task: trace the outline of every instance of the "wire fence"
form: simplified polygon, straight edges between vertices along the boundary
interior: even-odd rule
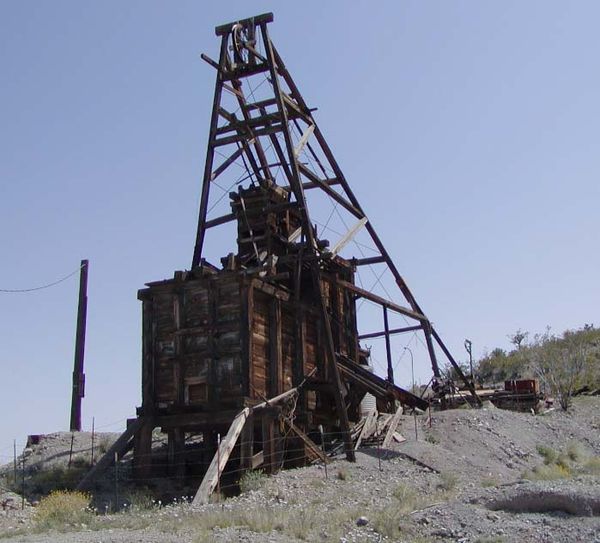
[[[199,441],[187,444],[182,450],[172,450],[165,444],[146,454],[128,452],[107,468],[92,487],[100,485],[104,495],[111,495],[114,511],[129,506],[137,488],[155,489],[159,497],[167,489],[170,494],[184,500],[190,500],[216,454],[216,445]],[[334,458],[343,458],[343,445],[340,432],[323,432],[323,442],[315,443],[325,458],[325,462],[314,453],[307,453],[307,446],[290,446],[291,442],[284,435],[275,439],[272,454],[266,453],[263,448],[263,461],[254,469],[241,465],[240,454],[232,455],[224,469],[219,470],[218,484],[213,498],[217,500],[238,494],[244,486],[244,474],[252,471],[267,474],[278,472],[286,467],[297,467],[308,464],[318,465],[324,468],[307,477],[307,483],[316,478],[327,480],[340,474],[331,473],[327,466]],[[67,464],[58,465],[51,462],[44,468],[44,461],[29,462],[27,454],[19,456],[13,471],[4,473],[4,480],[0,482],[0,491],[11,491],[21,494],[21,507],[25,507],[25,496],[42,495],[54,489],[74,489],[101,455],[89,448],[75,451]],[[398,456],[397,452],[384,448],[377,442],[370,448],[370,454],[377,459],[382,477],[386,462]],[[148,459],[151,475],[140,475],[141,466]],[[306,461],[309,455],[313,457],[312,461]]]

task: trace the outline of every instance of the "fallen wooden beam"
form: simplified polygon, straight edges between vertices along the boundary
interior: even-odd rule
[[[226,465],[233,450],[250,414],[257,413],[265,409],[272,407],[282,401],[292,397],[297,392],[297,388],[293,388],[271,399],[262,402],[250,408],[246,408],[237,414],[233,420],[227,434],[220,444],[217,452],[213,458],[197,492],[193,500],[192,504],[203,504],[207,503],[217,484],[219,478]],[[253,457],[252,461],[253,467],[256,461],[264,462],[264,450]]]
[[[353,382],[361,388],[379,398],[388,399],[393,398],[410,407],[418,408],[424,411],[428,408],[428,402],[416,395],[385,380],[344,356],[338,355],[338,366],[346,378]]]
[[[235,417],[231,425],[227,434],[220,444],[217,452],[213,458],[210,465],[194,498],[192,503],[196,505],[208,503],[210,496],[216,487],[221,474],[227,463],[239,436],[245,424],[250,412],[250,408],[245,408]]]
[[[127,428],[115,442],[77,485],[77,490],[85,490],[89,488],[94,479],[111,465],[114,461],[115,456],[120,457],[128,448],[132,439],[137,431],[141,428],[143,424],[148,421],[141,417],[136,419],[128,420]]]
[[[292,423],[285,419],[284,418],[284,423],[303,441],[308,448],[310,453],[312,453],[313,459],[320,459],[324,463],[328,463],[331,461],[314,442],[314,441],[299,428]]]
[[[388,427],[387,432],[382,444],[382,448],[387,448],[391,443],[395,432],[397,428],[400,421],[400,417],[403,412],[402,406],[399,406],[396,412],[390,422]]]
[[[355,447],[355,451],[359,448],[363,439],[370,437],[375,429],[375,424],[377,420],[378,414],[376,409],[372,409],[368,414],[365,419],[362,430],[356,442]]]

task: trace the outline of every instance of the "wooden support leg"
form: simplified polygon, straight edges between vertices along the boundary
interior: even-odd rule
[[[240,467],[243,469],[252,469],[252,461],[254,453],[254,417],[251,413],[247,419],[241,435],[240,454]]]
[[[170,476],[174,477],[178,485],[182,484],[184,479],[185,473],[185,432],[180,428],[174,428],[168,432],[168,472]]]
[[[133,466],[135,478],[143,484],[151,477],[152,467],[152,432],[154,428],[153,423],[148,421],[143,423],[140,428],[136,433],[134,437],[134,453]]]
[[[268,413],[265,413],[262,418],[262,431],[263,445],[264,463],[265,471],[270,474],[275,472],[275,458],[274,419],[272,415]]]

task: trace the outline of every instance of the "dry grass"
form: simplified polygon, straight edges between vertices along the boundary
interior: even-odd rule
[[[552,464],[536,466],[530,471],[525,472],[523,476],[526,479],[537,481],[541,481],[563,479],[569,479],[572,475],[571,470],[562,465],[554,463]]]
[[[446,501],[451,498],[451,493],[446,491],[429,494],[425,494],[420,493],[414,488],[405,484],[401,484],[396,487],[392,493],[394,501],[386,506],[378,508],[373,515],[373,528],[381,535],[392,540],[402,540],[417,541],[413,522],[409,515],[413,512],[427,507],[435,503],[442,501]]]
[[[440,475],[440,481],[438,484],[438,488],[445,491],[450,491],[454,490],[458,482],[458,477],[454,473],[450,472],[441,472]]]
[[[481,486],[485,488],[490,488],[498,486],[499,482],[495,477],[489,476],[490,477],[485,477],[481,479]]]
[[[600,456],[593,456],[586,461],[582,467],[582,471],[587,474],[596,475],[600,476]]]
[[[202,543],[214,540],[214,530],[229,528],[236,528],[242,531],[266,534],[276,532],[302,541],[337,540],[345,533],[356,515],[355,511],[342,508],[334,508],[327,511],[327,524],[323,523],[323,513],[321,508],[312,505],[307,507],[297,508],[259,507],[242,510],[213,510],[193,519],[189,519],[194,525],[196,536],[195,543]]]
[[[348,480],[350,476],[348,471],[343,468],[338,469],[338,470],[336,474],[336,478],[339,480],[344,481]]]

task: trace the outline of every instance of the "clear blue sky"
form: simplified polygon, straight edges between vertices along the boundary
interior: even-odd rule
[[[599,321],[600,69],[598,65],[600,5],[596,2],[259,2],[20,2],[0,2],[0,245],[2,249],[0,288],[26,288],[49,282],[75,269],[83,257],[91,260],[84,424],[119,430],[140,402],[141,307],[135,293],[145,282],[170,277],[174,270],[190,266],[215,72],[198,58],[201,52],[217,55],[213,26],[269,10],[276,14],[270,33],[310,105],[320,108],[315,115],[356,194],[425,311],[457,357],[465,361],[464,337],[472,339],[476,356],[496,346],[508,347],[506,335],[518,328],[539,332],[548,325],[557,331]],[[30,294],[0,294],[2,416],[0,427],[0,460],[11,454],[12,439],[67,428],[78,281],[75,277],[53,288]],[[418,379],[426,381],[430,370],[418,347],[414,345]],[[410,373],[407,356],[397,364],[399,380],[407,385]]]

